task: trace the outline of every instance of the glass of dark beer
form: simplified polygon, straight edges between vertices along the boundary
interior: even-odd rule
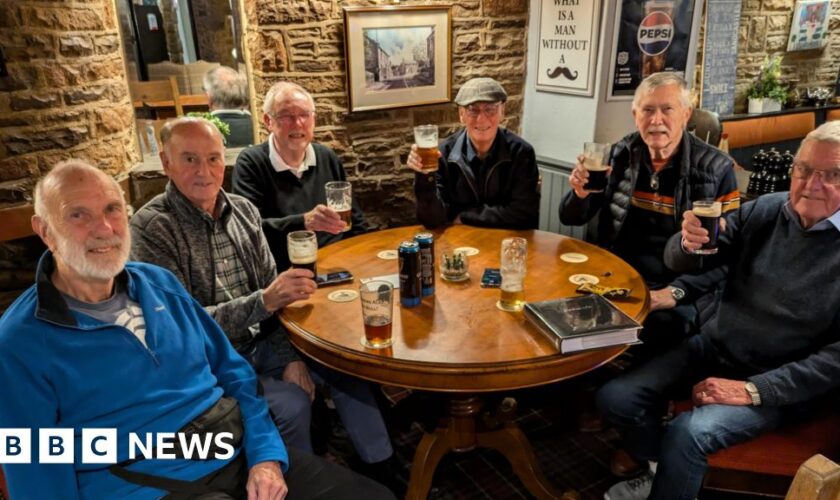
[[[597,193],[602,192],[607,188],[608,156],[610,149],[610,144],[606,143],[586,142],[584,145],[584,164],[589,176],[587,183],[583,187],[584,190]]]
[[[301,268],[310,270],[317,276],[316,268],[318,245],[316,236],[313,231],[307,231],[294,231],[287,234],[287,245],[290,262],[292,268]]]
[[[414,127],[414,132],[415,142],[417,146],[417,152],[421,159],[423,172],[434,172],[438,170],[438,125],[421,125]]]
[[[332,181],[325,184],[327,206],[337,212],[345,224],[344,232],[349,231],[352,226],[352,186],[350,182],[342,181]]]
[[[721,216],[721,202],[712,200],[699,200],[693,202],[692,212],[700,221],[702,227],[708,231],[709,241],[705,243],[698,249],[692,253],[707,255],[718,253],[717,243],[720,225],[719,221]]]
[[[364,326],[364,336],[361,340],[364,346],[371,349],[379,349],[388,347],[392,344],[393,292],[393,285],[387,281],[373,280],[360,285],[360,297]]]

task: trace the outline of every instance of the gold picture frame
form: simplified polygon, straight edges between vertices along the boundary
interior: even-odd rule
[[[413,5],[409,6],[344,7],[346,77],[349,108],[351,112],[388,109],[450,102],[452,73],[451,50],[451,5]]]

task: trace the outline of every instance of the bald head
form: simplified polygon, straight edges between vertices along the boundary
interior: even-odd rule
[[[54,220],[58,214],[56,210],[61,206],[61,194],[69,185],[79,185],[93,181],[103,186],[108,186],[122,195],[122,190],[117,182],[110,176],[85,161],[78,159],[71,159],[59,163],[43,177],[39,181],[34,190],[34,210],[36,215],[45,221]]]
[[[166,122],[160,130],[160,137],[163,147],[166,148],[172,141],[173,136],[178,135],[185,135],[195,133],[208,133],[218,139],[221,144],[224,144],[224,137],[215,125],[203,117],[180,117]]]

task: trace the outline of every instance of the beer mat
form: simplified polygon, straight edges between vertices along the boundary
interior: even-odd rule
[[[568,263],[582,263],[588,261],[589,257],[584,254],[572,252],[568,252],[560,255],[560,259]]]
[[[596,276],[588,274],[574,274],[569,277],[569,281],[574,284],[579,285],[586,283],[597,285],[600,280]]]
[[[392,285],[394,289],[400,289],[400,282],[398,274],[391,274],[389,275],[385,275],[360,279],[360,283],[364,284],[373,281],[387,281]]]
[[[383,251],[378,252],[377,257],[384,260],[395,260],[398,258],[398,254],[397,250],[383,250]]]
[[[330,292],[327,297],[330,301],[337,302],[349,302],[355,300],[358,296],[358,292],[354,290],[350,289],[343,289]]]
[[[587,283],[583,283],[575,290],[580,293],[588,293],[600,295],[606,298],[613,299],[629,297],[630,289],[626,288],[612,287],[601,286],[596,284]]]
[[[463,253],[464,255],[471,256],[478,255],[480,251],[476,248],[472,247],[468,247],[464,246],[466,247],[459,247],[453,250],[453,253]]]
[[[470,279],[470,275],[468,272],[463,275],[456,278],[454,277],[448,276],[443,273],[440,273],[440,278],[445,281],[452,282],[461,282],[466,281]]]

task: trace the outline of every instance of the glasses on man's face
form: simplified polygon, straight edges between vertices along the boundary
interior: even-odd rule
[[[280,113],[271,115],[273,119],[284,125],[290,125],[299,121],[306,122],[316,115],[314,111],[305,111],[298,113]]]
[[[820,177],[822,184],[840,185],[840,166],[827,170],[818,170],[801,163],[795,162],[791,169],[791,176],[799,180],[808,181],[813,175],[817,175]]]
[[[486,104],[482,105],[476,104],[472,104],[464,107],[466,114],[471,118],[477,118],[481,114],[488,118],[492,118],[498,113],[501,106],[499,103],[493,103],[491,104]]]

